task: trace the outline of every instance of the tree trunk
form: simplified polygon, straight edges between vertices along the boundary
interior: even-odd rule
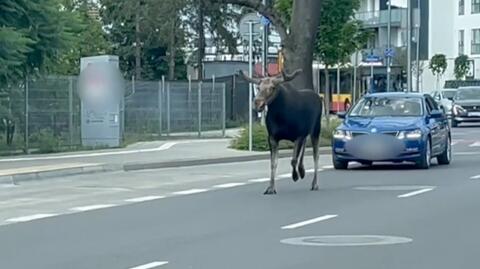
[[[290,33],[287,39],[282,41],[284,45],[285,53],[285,67],[288,72],[291,72],[297,69],[301,69],[304,71],[293,81],[293,85],[298,88],[307,89],[313,89],[313,71],[312,67],[314,46],[320,18],[319,14],[321,0],[298,0],[294,1],[293,12],[290,25]]]
[[[135,79],[140,81],[141,77],[141,53],[140,26],[140,8],[137,8],[137,10],[135,16]]]
[[[204,8],[204,0],[198,0],[198,20],[197,31],[199,36],[198,39],[197,64],[198,76],[198,80],[202,80],[204,71],[203,70],[203,61],[205,54],[205,45],[206,47],[204,24],[205,19]]]
[[[325,77],[325,93],[324,97],[325,107],[325,117],[327,120],[327,124],[329,123],[330,109],[330,93],[329,82],[330,84],[329,76],[329,72],[327,64],[324,69]]]
[[[171,23],[169,46],[169,62],[168,64],[169,68],[168,79],[170,80],[174,80],[175,78],[175,70],[176,64],[175,66],[176,50],[176,18],[174,18],[172,24]]]

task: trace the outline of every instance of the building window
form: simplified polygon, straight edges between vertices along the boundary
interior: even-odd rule
[[[480,29],[473,29],[472,32],[472,54],[480,54]]]
[[[480,0],[472,0],[472,14],[479,13],[480,13]]]
[[[459,2],[458,1],[459,5],[458,5],[459,7],[459,15],[464,15],[465,13],[465,0],[458,0]]]
[[[465,54],[464,37],[464,30],[460,30],[459,32],[459,36],[458,47],[459,55],[463,55]]]

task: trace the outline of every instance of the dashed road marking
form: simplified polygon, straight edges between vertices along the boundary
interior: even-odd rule
[[[9,223],[16,222],[25,222],[40,219],[57,216],[59,214],[35,214],[33,215],[25,216],[14,218],[7,219],[6,222],[11,222]]]
[[[339,215],[325,215],[320,217],[304,221],[288,225],[281,227],[281,229],[294,229],[298,228],[315,223],[323,221],[337,217]]]
[[[478,175],[470,177],[470,179],[475,180],[476,179],[480,179],[480,175]]]
[[[206,192],[209,190],[207,189],[191,189],[187,190],[175,192],[171,193],[174,195],[187,195],[201,193]]]
[[[267,178],[260,178],[256,179],[252,179],[248,180],[248,182],[257,183],[267,182],[271,179]]]
[[[217,188],[222,189],[227,188],[231,188],[235,187],[242,186],[246,185],[247,183],[238,182],[234,182],[232,183],[228,183],[216,185],[213,186],[213,188]]]
[[[71,211],[76,211],[80,212],[94,210],[108,208],[116,206],[115,204],[99,204],[95,205],[83,206],[70,208]]]
[[[480,147],[480,141],[477,141],[469,145],[469,147]]]
[[[322,167],[324,169],[332,169],[335,167],[332,165],[327,165]]]
[[[426,188],[424,189],[423,189],[411,192],[397,196],[399,198],[406,198],[414,196],[431,191],[435,188]]]
[[[156,200],[165,198],[167,196],[143,196],[145,197],[140,197],[128,199],[127,199],[123,201],[130,202],[142,202]]]
[[[146,264],[130,268],[128,269],[150,269],[162,266],[168,264],[168,262],[166,261],[157,261],[153,262]]]

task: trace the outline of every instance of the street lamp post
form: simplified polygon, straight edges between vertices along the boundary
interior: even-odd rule
[[[390,0],[387,2],[388,6],[388,16],[387,35],[387,45],[388,51],[390,51],[392,47],[391,44],[391,12],[392,12],[391,7],[391,0]],[[391,56],[389,55],[387,55],[387,92],[391,91],[390,90],[391,78]]]
[[[419,92],[420,90],[420,65],[419,60],[420,38],[421,15],[420,10],[421,12],[420,4],[420,0],[417,0],[417,6],[418,10],[416,25],[416,75],[416,91]]]
[[[412,56],[412,26],[411,19],[412,21],[412,4],[412,0],[408,0],[407,3],[407,71],[406,69],[407,75],[407,92],[410,92],[412,89],[412,74],[411,70],[412,64],[411,62]]]

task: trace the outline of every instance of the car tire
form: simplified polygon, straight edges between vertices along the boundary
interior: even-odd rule
[[[348,161],[341,160],[334,156],[333,157],[333,163],[334,169],[339,170],[347,170],[348,168]]]
[[[437,157],[438,164],[442,165],[446,165],[450,164],[452,156],[451,138],[449,136],[447,139],[447,145],[443,153]]]
[[[425,148],[422,153],[419,159],[416,164],[417,168],[422,169],[429,169],[431,164],[431,145],[430,138],[428,138],[426,142]]]
[[[365,166],[372,166],[373,162],[371,161],[363,161],[359,163],[362,165]]]

